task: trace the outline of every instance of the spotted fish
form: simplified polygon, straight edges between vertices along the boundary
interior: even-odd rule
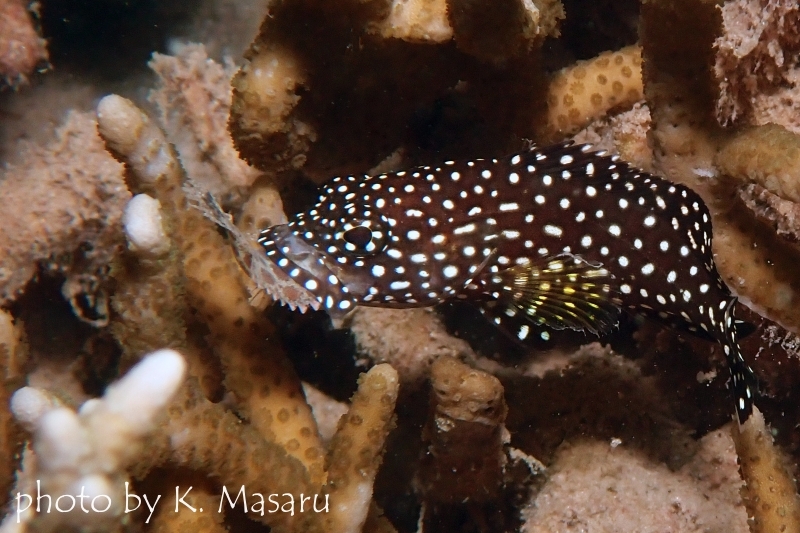
[[[736,300],[717,273],[712,256],[710,214],[700,197],[688,188],[640,171],[587,145],[564,143],[548,147],[536,147],[506,158],[457,161],[370,176],[336,176],[323,187],[317,204],[285,225],[268,228],[259,237],[266,256],[313,307],[341,313],[357,305],[403,307],[430,306],[455,297],[474,303],[493,323],[519,341],[548,340],[552,331],[565,329],[601,334],[616,327],[621,312],[645,315],[720,343],[728,359],[739,422],[750,416],[756,381],[741,354],[733,311]]]

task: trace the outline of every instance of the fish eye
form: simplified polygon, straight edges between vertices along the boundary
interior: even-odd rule
[[[389,238],[388,223],[382,217],[379,219],[361,220],[348,222],[343,225],[340,231],[336,232],[335,237],[340,249],[349,255],[362,256],[372,255],[381,252],[386,246]]]
[[[365,226],[358,226],[343,233],[343,239],[348,243],[353,245],[354,247],[363,249],[369,244],[372,239],[372,230]]]

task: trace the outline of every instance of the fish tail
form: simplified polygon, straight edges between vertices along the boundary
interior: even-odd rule
[[[757,381],[751,368],[744,359],[738,341],[734,311],[737,299],[732,296],[725,309],[722,326],[723,335],[722,344],[731,375],[731,389],[734,396],[736,412],[739,424],[744,423],[752,413],[754,396],[758,389]]]

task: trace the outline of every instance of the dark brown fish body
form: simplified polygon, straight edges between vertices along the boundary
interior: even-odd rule
[[[331,311],[347,311],[356,305],[407,307],[432,305],[453,297],[474,302],[489,319],[518,340],[548,339],[551,330],[568,329],[602,334],[616,326],[621,310],[647,315],[722,343],[730,364],[739,421],[750,415],[755,382],[739,351],[732,308],[736,301],[717,273],[712,257],[710,215],[700,197],[689,189],[635,169],[613,158],[590,151],[588,146],[564,144],[542,149],[537,148],[502,159],[455,161],[374,176],[336,177],[325,185],[318,204],[286,225],[264,231],[261,240],[269,259]]]

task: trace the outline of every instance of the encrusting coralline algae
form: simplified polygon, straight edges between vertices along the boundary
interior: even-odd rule
[[[797,459],[798,289],[794,180],[797,146],[797,6],[789,1],[730,0],[722,6],[691,0],[646,1],[640,9],[640,43],[577,61],[556,36],[583,12],[557,2],[359,2],[275,1],[238,74],[239,53],[222,64],[209,58],[202,45],[181,45],[151,60],[158,79],[148,104],[140,95],[153,82],[137,81],[134,101],[110,95],[91,113],[72,110],[50,141],[18,145],[4,136],[3,153],[17,152],[0,177],[4,214],[0,219],[0,347],[6,408],[0,410],[0,488],[8,505],[1,531],[84,530],[236,531],[267,526],[276,531],[576,531],[618,527],[638,531],[798,531],[796,492],[791,480]],[[584,347],[524,355],[476,318],[451,307],[440,311],[359,308],[335,323],[352,329],[351,339],[326,333],[324,316],[276,313],[264,288],[248,276],[259,230],[285,222],[316,199],[313,186],[339,174],[380,173],[455,159],[506,156],[532,140],[544,146],[573,134],[619,154],[625,161],[695,190],[709,207],[714,233],[713,252],[721,276],[740,301],[735,315],[756,327],[739,341],[760,382],[760,411],[739,429],[731,421],[723,352],[711,343],[650,324],[624,323],[600,344],[580,332],[567,337]],[[124,513],[124,502],[105,513],[17,513],[15,494],[36,494],[36,479],[54,496],[85,490],[123,502],[126,482],[137,495],[164,495],[154,512]],[[242,250],[188,202],[185,181],[212,192],[241,236]],[[287,494],[330,503],[327,513],[289,513]],[[324,393],[342,400],[355,393],[334,434],[320,437],[321,413],[341,413],[342,406]],[[218,512],[224,487],[233,498],[244,485],[250,509]],[[370,372],[345,384],[336,365],[353,365],[353,357]],[[282,494],[282,512],[260,512],[257,495]],[[175,487],[192,488],[184,502],[205,512],[173,511]],[[34,85],[3,93],[9,103],[45,89]],[[450,335],[441,322],[460,324],[463,340]],[[303,338],[309,324],[315,325],[322,338]],[[548,76],[543,63],[564,68]],[[343,352],[346,362],[322,357]]]

